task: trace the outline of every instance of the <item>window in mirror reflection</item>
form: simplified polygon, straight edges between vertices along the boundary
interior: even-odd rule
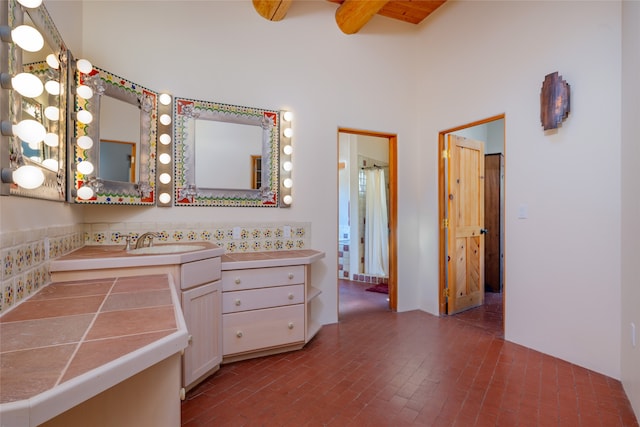
[[[251,171],[252,189],[259,189],[262,185],[261,174],[262,176],[262,157],[259,155],[251,155]]]

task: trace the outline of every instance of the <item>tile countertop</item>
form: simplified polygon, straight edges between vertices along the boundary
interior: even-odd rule
[[[178,352],[187,347],[188,333],[170,275],[156,275],[51,283],[23,302],[0,317],[0,416],[3,425],[37,425],[61,413]]]
[[[183,244],[187,246],[192,245],[203,246],[205,249],[191,251],[162,254],[135,254],[125,251],[123,245],[87,245],[68,254],[51,261],[49,269],[53,272],[112,268],[135,267],[143,265],[148,266],[158,265],[179,264],[220,256],[224,253],[224,249],[212,243],[206,242],[190,243]],[[159,243],[154,245],[159,247],[164,245]],[[173,244],[172,246],[178,246],[181,244]]]
[[[311,264],[316,261],[324,257],[325,253],[320,251],[308,249],[306,250],[290,250],[276,251],[237,253],[224,254],[221,258],[222,263],[221,270],[231,270],[270,267]]]

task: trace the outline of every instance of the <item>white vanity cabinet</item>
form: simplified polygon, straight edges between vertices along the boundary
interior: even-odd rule
[[[221,325],[222,291],[220,264],[220,258],[216,257],[184,264],[180,268],[180,275],[181,301],[183,313],[189,334],[189,346],[184,350],[183,365],[183,385],[187,390],[195,386],[198,382],[217,370],[222,360],[222,342]]]
[[[320,294],[319,290],[311,286],[311,261],[324,256],[315,254],[310,258],[292,258],[289,266],[281,259],[274,263],[264,262],[232,262],[233,254],[223,256],[222,279],[223,362],[230,362],[287,351],[301,349],[320,329],[319,322],[314,321],[312,305],[316,296]]]

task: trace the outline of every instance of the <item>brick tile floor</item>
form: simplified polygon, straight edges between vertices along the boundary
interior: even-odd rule
[[[325,326],[305,348],[299,351],[224,365],[219,371],[190,392],[182,406],[182,425],[186,427],[207,426],[501,426],[573,426],[592,427],[639,426],[619,381],[506,341],[502,339],[501,298],[487,294],[485,306],[453,316],[439,318],[420,311],[393,313],[387,309],[386,295],[366,292],[353,286],[340,291],[340,323]]]

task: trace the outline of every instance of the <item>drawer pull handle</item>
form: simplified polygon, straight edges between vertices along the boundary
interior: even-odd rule
[[[243,334],[243,332],[242,331],[238,331],[237,330],[236,335],[238,338],[242,338]]]
[[[291,300],[295,299],[294,298],[294,294],[293,293],[289,293],[288,295],[288,299]]]
[[[235,278],[235,284],[239,284],[241,283],[241,279],[239,278]]]
[[[288,329],[292,330],[294,328],[294,324],[293,322],[289,322],[288,325]]]
[[[293,279],[294,278],[294,274],[293,273],[289,273],[288,276],[289,279]]]
[[[240,299],[236,299],[235,301],[235,305],[238,306],[242,305],[241,304],[241,300]]]

